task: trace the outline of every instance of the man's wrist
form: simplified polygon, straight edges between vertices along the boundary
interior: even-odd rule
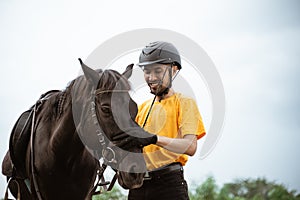
[[[156,145],[161,146],[159,147],[163,147],[167,145],[168,145],[169,141],[167,137],[157,135],[157,140]]]

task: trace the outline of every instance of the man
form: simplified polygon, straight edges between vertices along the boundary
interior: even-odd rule
[[[150,89],[151,93],[155,95],[153,100],[149,100],[140,105],[136,118],[136,122],[147,132],[144,137],[139,140],[139,145],[143,145],[144,156],[148,170],[145,176],[142,187],[135,189],[130,189],[128,197],[129,200],[166,199],[189,199],[187,185],[183,175],[183,167],[186,163],[189,156],[193,156],[197,148],[197,140],[204,136],[205,132],[201,117],[197,107],[196,102],[192,99],[174,91],[172,87],[172,82],[181,68],[181,61],[180,56],[177,50],[171,43],[163,42],[153,42],[146,46],[142,51],[140,55],[138,64],[144,72],[144,78]]]

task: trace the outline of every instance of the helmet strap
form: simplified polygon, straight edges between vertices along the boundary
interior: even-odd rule
[[[169,83],[168,87],[166,87],[163,91],[155,93],[154,95],[157,96],[161,97],[162,100],[164,98],[162,97],[168,93],[170,88],[170,84]],[[159,84],[160,86],[161,87],[167,71],[168,69],[167,67],[164,72],[163,77],[161,79]]]
[[[174,79],[175,79],[179,72],[179,69],[178,72],[177,71],[175,75],[172,79],[172,70],[173,64],[172,62],[170,68],[165,69],[168,70],[169,74],[169,84],[163,91],[156,94],[156,96],[162,97],[160,98],[160,102],[164,97],[167,93],[168,94],[169,91],[172,86],[172,83]],[[163,81],[166,71],[165,70],[162,80]]]

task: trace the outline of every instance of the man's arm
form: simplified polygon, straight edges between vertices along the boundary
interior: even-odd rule
[[[171,138],[157,135],[157,141],[156,145],[157,145],[175,153],[188,154],[186,155],[192,156],[194,155],[197,149],[197,140],[196,135],[191,134],[187,134],[189,135],[186,135],[182,138]]]

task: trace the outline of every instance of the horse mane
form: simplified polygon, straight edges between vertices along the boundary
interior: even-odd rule
[[[44,115],[47,117],[45,117],[46,121],[52,121],[50,120],[57,118],[55,119],[62,117],[60,116],[64,113],[66,105],[70,104],[71,90],[75,82],[75,79],[69,83],[65,89],[58,91],[52,93],[51,96],[48,97],[44,103],[47,103],[48,106],[43,106],[43,112],[48,113],[48,115]],[[53,92],[51,91],[50,91],[46,93]]]
[[[57,112],[59,118],[63,113],[64,109],[64,105],[67,100],[68,100],[71,95],[71,90],[74,84],[76,79],[72,80],[72,81],[68,83],[67,87],[57,95],[56,102]]]
[[[82,103],[88,98],[86,95],[90,95],[92,90],[91,86],[85,78],[84,75],[82,75],[73,80],[69,82],[65,89],[56,94],[54,98],[50,100],[56,109],[50,107],[47,109],[51,109],[49,113],[53,113],[50,116],[58,118],[61,117],[65,110],[71,103],[78,102],[77,100]],[[97,88],[105,90],[125,90],[130,91],[131,87],[127,79],[123,75],[116,71],[111,69],[106,70],[102,71],[100,68],[99,70],[95,70],[100,74],[99,82]],[[73,101],[72,98],[76,98]]]

